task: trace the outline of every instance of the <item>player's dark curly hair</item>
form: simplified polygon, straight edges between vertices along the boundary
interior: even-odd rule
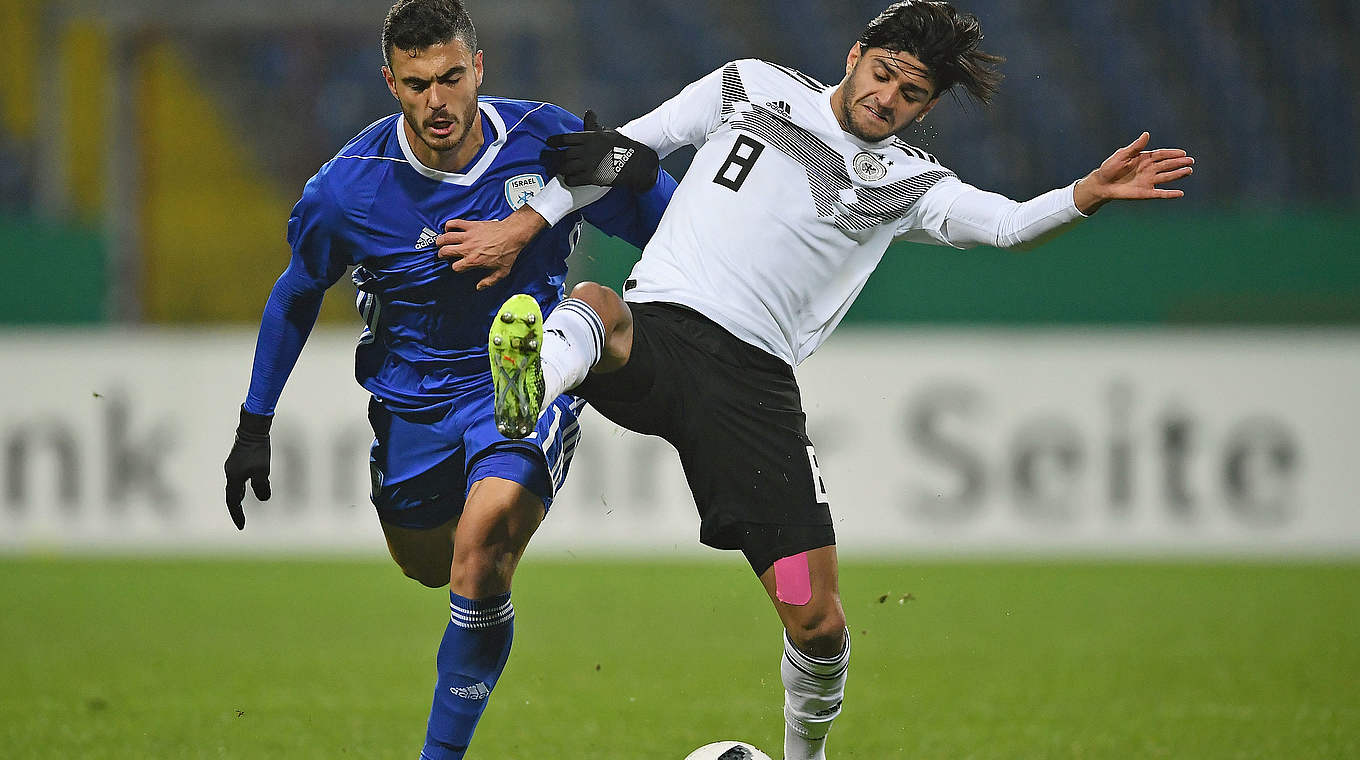
[[[476,31],[468,12],[459,0],[398,0],[389,10],[383,26],[381,40],[384,62],[390,67],[392,50],[412,51],[446,43],[458,39],[465,43],[470,51],[478,50]]]
[[[876,47],[908,53],[918,58],[928,68],[938,96],[958,83],[981,102],[986,104],[997,91],[1003,75],[995,67],[1005,59],[977,49],[983,38],[981,26],[976,16],[958,11],[948,2],[932,0],[903,0],[890,6],[868,24],[858,41],[863,48]]]

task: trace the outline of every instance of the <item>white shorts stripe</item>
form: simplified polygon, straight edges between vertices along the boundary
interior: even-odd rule
[[[563,486],[580,433],[579,416],[586,403],[583,399],[565,393],[551,402],[551,414],[545,409],[538,423],[535,435],[543,454],[553,496]]]

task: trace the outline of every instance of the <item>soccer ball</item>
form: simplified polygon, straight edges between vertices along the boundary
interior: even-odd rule
[[[697,749],[688,755],[684,760],[772,760],[769,756],[753,746],[745,742],[728,740],[711,743]]]

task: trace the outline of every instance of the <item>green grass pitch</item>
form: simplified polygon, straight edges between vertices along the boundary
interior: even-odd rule
[[[846,706],[827,747],[835,760],[1057,758],[1360,759],[1360,564],[935,562],[909,564],[846,562],[841,592],[855,638]],[[8,758],[416,758],[433,682],[433,651],[447,619],[447,594],[404,580],[390,563],[371,561],[233,561],[0,558],[0,756]],[[738,554],[694,564],[536,558],[531,550],[516,579],[517,634],[511,660],[479,729],[469,758],[674,760],[708,741],[743,737],[779,757],[782,734],[777,618]]]

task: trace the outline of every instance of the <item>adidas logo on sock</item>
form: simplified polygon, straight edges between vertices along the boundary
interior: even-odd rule
[[[467,687],[450,687],[450,692],[456,696],[466,699],[473,700],[484,700],[489,696],[490,691],[484,682],[479,682]]]
[[[420,235],[414,244],[414,250],[420,250],[434,246],[438,233],[425,226]]]

